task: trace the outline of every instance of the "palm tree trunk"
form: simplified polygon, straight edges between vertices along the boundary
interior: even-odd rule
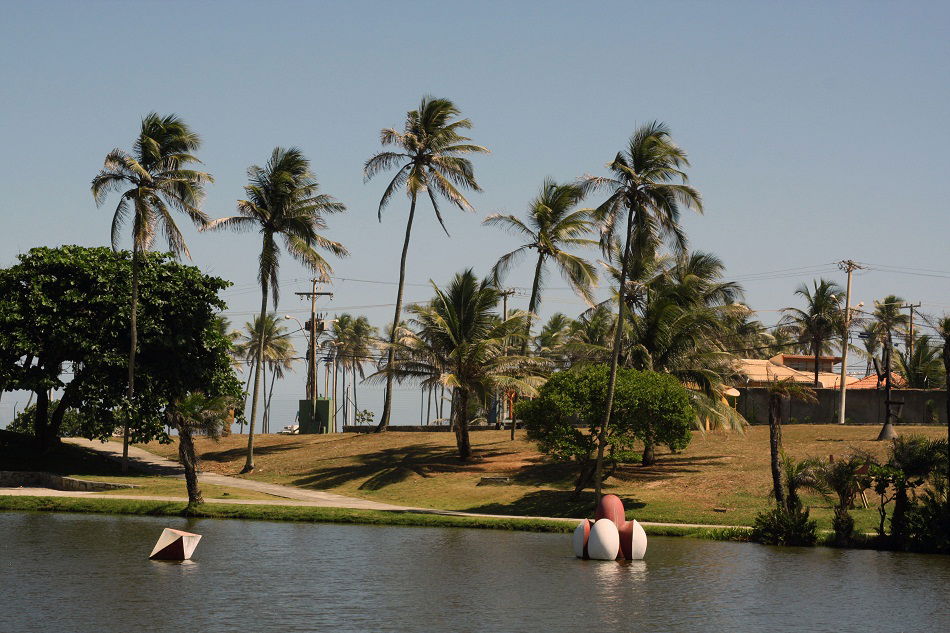
[[[245,387],[244,392],[245,396],[250,393],[250,384],[253,377],[253,369],[255,364],[256,364],[254,359],[252,359],[248,367],[248,378]],[[245,421],[243,415],[239,426],[240,430],[239,433],[243,434],[243,429]]]
[[[821,344],[820,340],[817,339],[813,341],[814,356],[815,354],[814,363],[814,385],[817,389],[821,386],[819,380],[819,355]]]
[[[249,423],[249,433],[246,462],[240,473],[247,473],[254,470],[253,450],[254,444],[254,434],[261,378],[261,369],[263,362],[264,339],[263,332],[258,332],[258,342],[257,359],[255,364],[253,393],[252,400],[251,417]],[[262,281],[262,298],[260,322],[263,330],[263,325],[267,310],[268,288],[267,280]]]
[[[947,420],[947,437],[948,465],[947,472],[948,476],[946,501],[949,512],[950,510],[950,332],[944,332],[945,339],[942,352],[946,378],[945,390],[946,389],[945,401]]]
[[[353,383],[352,387],[353,391],[354,417],[358,412],[357,387],[357,369],[354,365],[353,372]]]
[[[633,213],[632,205],[628,212],[618,292],[618,318],[616,323],[607,390],[605,408],[597,435],[597,451],[595,475],[595,489],[596,499],[598,504],[602,496],[602,483],[604,452],[606,444],[608,426],[609,426],[616,385],[616,380],[621,344],[621,337],[625,304],[625,296],[628,267],[630,256],[630,235],[632,227]]]
[[[272,401],[273,392],[277,376],[277,371],[274,369],[272,369],[271,374],[271,381],[268,394],[266,410],[267,414],[267,431],[265,432],[270,432],[271,413],[272,409],[271,407]]]
[[[395,350],[393,346],[396,338],[398,325],[400,321],[404,287],[406,263],[411,231],[416,203],[416,193],[412,192],[411,205],[406,227],[404,244],[401,255],[400,270],[395,311],[390,338],[390,346],[388,352],[386,384],[383,411],[376,432],[386,431],[390,423],[392,400],[392,394],[393,378],[392,367],[394,363]]]
[[[342,377],[343,409],[343,416],[344,426],[350,424],[348,413],[349,409],[349,400],[347,388],[347,375],[348,371],[345,365],[342,368]]]
[[[461,461],[467,461],[471,455],[471,448],[469,434],[467,413],[469,396],[468,391],[462,388],[456,388],[453,400],[458,403],[455,409],[455,424],[454,424],[459,457]]]
[[[780,394],[769,394],[768,411],[770,438],[770,461],[773,484],[773,491],[777,505],[781,508],[785,507],[784,489],[782,485],[780,459],[780,454],[782,442],[781,423],[781,410],[782,400]]]
[[[203,503],[203,498],[198,485],[197,466],[197,461],[192,437],[190,431],[179,427],[179,458],[184,470],[186,484],[189,502],[189,506],[191,506]]]
[[[528,309],[530,313],[526,327],[525,338],[522,344],[521,355],[526,357],[528,344],[530,339],[531,329],[533,318],[537,310],[539,301],[539,290],[540,278],[544,260],[544,255],[539,253],[534,276],[531,296],[529,300]],[[503,316],[507,319],[507,314]]]
[[[137,343],[137,312],[139,281],[139,246],[137,240],[133,240],[132,267],[132,287],[130,341],[128,368],[127,401],[127,407],[125,423],[123,430],[123,449],[121,465],[121,472],[126,473],[128,469],[129,434],[133,408],[135,363]]]
[[[433,387],[430,385],[427,390],[428,391],[427,398],[426,423],[427,427],[430,423],[431,419],[431,412],[433,392]]]

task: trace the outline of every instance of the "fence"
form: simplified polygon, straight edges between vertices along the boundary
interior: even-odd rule
[[[947,424],[946,403],[947,394],[945,390],[892,389],[892,400],[904,403],[894,408],[900,422],[908,424]],[[783,420],[787,423],[829,424],[838,422],[838,409],[840,394],[837,389],[816,389],[817,402],[811,403],[786,398],[783,403]],[[863,389],[848,391],[846,399],[846,422],[854,424],[883,424],[885,416],[885,390]],[[737,409],[751,424],[768,423],[768,390],[764,387],[739,388]]]

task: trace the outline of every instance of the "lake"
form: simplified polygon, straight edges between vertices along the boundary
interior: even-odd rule
[[[271,632],[296,631],[504,632],[553,631],[749,631],[922,632],[950,630],[950,557],[812,548],[779,548],[678,538],[651,538],[646,560],[621,563],[577,560],[571,555],[570,535],[474,530],[8,512],[0,513],[1,629],[4,633],[32,632],[223,631]],[[203,534],[193,561],[181,564],[146,560],[164,526]]]

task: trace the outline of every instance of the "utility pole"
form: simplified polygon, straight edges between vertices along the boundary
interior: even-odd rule
[[[333,296],[333,292],[317,291],[317,284],[323,282],[323,280],[316,278],[311,279],[313,289],[309,292],[295,292],[296,295],[302,297],[309,297],[311,300],[311,312],[310,327],[311,331],[310,344],[310,368],[311,374],[309,382],[310,397],[311,403],[311,420],[315,419],[318,387],[317,376],[316,341],[317,337],[316,300],[317,296]]]
[[[515,294],[515,290],[510,288],[500,291],[503,303],[503,321],[508,319],[508,297]],[[510,413],[511,425],[510,437],[513,441],[515,437],[515,430],[516,422],[513,409]],[[504,397],[500,402],[500,408],[501,422],[503,422],[505,415],[505,406],[507,399],[507,392]],[[507,356],[507,341],[506,341],[504,352]],[[496,402],[498,402],[497,393],[496,391]]]
[[[914,310],[921,306],[921,302],[916,304],[903,304],[899,307],[902,309],[909,309],[909,336],[907,343],[908,359],[913,358],[914,346]]]
[[[852,274],[855,269],[861,269],[866,268],[851,260],[845,260],[838,263],[839,268],[847,273],[846,295],[845,300],[842,340],[842,352],[839,391],[840,389],[839,408],[839,424],[845,424],[847,358],[849,341],[849,330],[851,318],[851,306],[850,306],[852,282]]]

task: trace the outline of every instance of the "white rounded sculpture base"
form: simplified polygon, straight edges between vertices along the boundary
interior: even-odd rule
[[[620,549],[620,536],[616,525],[609,519],[604,518],[596,521],[590,532],[588,543],[588,554],[589,558],[597,560],[615,560]]]

